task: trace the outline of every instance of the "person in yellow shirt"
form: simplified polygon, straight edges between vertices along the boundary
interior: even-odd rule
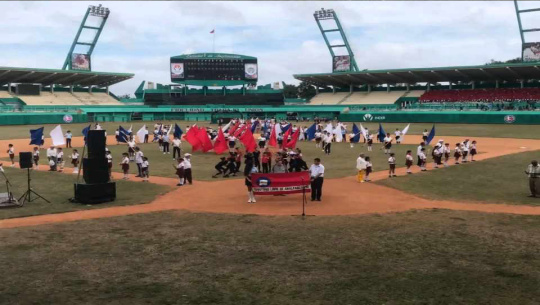
[[[366,163],[364,154],[360,154],[360,155],[357,159],[357,163],[356,167],[358,171],[357,177],[357,181],[360,183],[363,183],[364,181],[364,177],[366,170]]]

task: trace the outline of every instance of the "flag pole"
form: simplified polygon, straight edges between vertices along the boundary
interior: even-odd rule
[[[213,36],[213,44],[212,53],[215,53],[215,27],[212,34]]]

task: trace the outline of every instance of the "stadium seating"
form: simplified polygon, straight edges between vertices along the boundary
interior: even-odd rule
[[[339,103],[344,99],[351,93],[347,92],[337,92],[335,93],[320,93],[315,96],[310,100],[310,104],[315,105],[334,105]]]
[[[69,92],[52,92],[42,91],[40,96],[26,96],[22,95],[17,97],[23,101],[26,105],[35,106],[57,106],[64,105],[68,106],[97,105],[121,105],[123,104],[105,93],[90,93],[76,92],[72,94]]]
[[[407,92],[402,96],[404,97],[418,97],[422,96],[425,92],[425,90],[412,90],[408,92]]]
[[[244,95],[240,94],[220,95],[214,95],[214,94],[205,96],[201,94],[194,94],[194,93],[186,95],[174,94],[173,95],[161,93],[145,93],[144,100],[145,105],[150,105],[154,106],[159,105],[210,105],[214,104],[223,105],[262,105],[279,106],[284,105],[284,99],[283,95],[280,91],[279,93],[251,93]]]
[[[388,92],[384,91],[373,91],[369,93],[367,92],[355,92],[350,96],[339,104],[345,105],[372,104],[380,105],[385,104],[395,104],[396,100],[403,96],[406,93],[403,91],[392,91]]]
[[[480,89],[444,90],[434,90],[426,92],[419,99],[420,102],[495,102],[528,101],[540,101],[540,88],[500,88],[498,89]]]
[[[6,91],[0,90],[0,98],[12,98],[14,97],[7,92],[9,91]]]

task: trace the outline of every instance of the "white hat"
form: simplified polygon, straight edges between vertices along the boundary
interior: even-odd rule
[[[192,155],[188,153],[186,153],[185,152],[184,157],[189,157]]]
[[[439,142],[444,142],[444,140],[440,139]]]

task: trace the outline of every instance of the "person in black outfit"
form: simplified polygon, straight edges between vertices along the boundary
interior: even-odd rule
[[[295,172],[299,172],[310,169],[307,166],[306,162],[304,161],[300,155],[297,155],[293,158],[295,159],[294,164],[294,170]],[[292,159],[291,162],[292,164]],[[291,172],[293,171],[292,169]]]
[[[212,176],[212,178],[217,178],[218,175],[223,174],[226,170],[226,166],[228,162],[225,157],[221,157],[219,162],[215,165],[215,169],[217,170],[217,173]]]
[[[229,177],[230,175],[235,176],[236,176],[237,171],[238,173],[235,154],[231,152],[229,157],[227,160],[227,165],[225,171],[222,173],[224,174],[223,177]]]
[[[261,171],[260,154],[261,154],[259,149],[257,147],[253,153],[253,163],[255,167],[257,167],[259,173]]]

